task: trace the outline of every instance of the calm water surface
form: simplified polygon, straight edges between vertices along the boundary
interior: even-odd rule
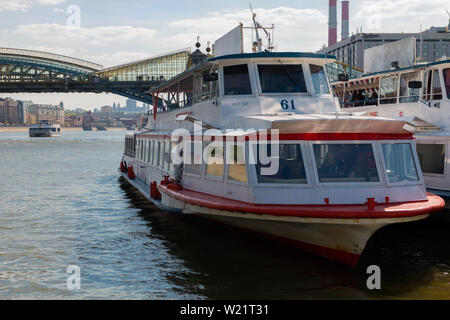
[[[450,299],[450,223],[433,220],[404,225],[390,226],[377,233],[368,245],[359,267],[355,270],[329,262],[265,240],[196,218],[181,216],[158,211],[118,178],[117,170],[121,157],[125,132],[64,132],[63,138],[29,139],[26,133],[0,133],[0,299],[341,299]],[[372,292],[365,287],[367,265],[380,265],[382,272],[382,291]],[[69,291],[66,284],[67,278],[66,269],[70,264],[81,267],[81,290]]]

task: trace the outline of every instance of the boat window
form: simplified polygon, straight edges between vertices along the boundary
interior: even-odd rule
[[[433,73],[433,84],[432,91],[433,97],[432,95],[432,100],[442,100],[442,93],[441,82],[440,77],[439,70],[434,70]]]
[[[158,153],[159,155],[160,146],[160,142],[155,140],[155,143],[153,157],[153,162],[152,162],[154,166],[159,166],[159,162],[158,161],[159,157]]]
[[[170,160],[170,143],[169,141],[165,141],[164,162],[164,169],[169,170]]]
[[[322,144],[320,145],[314,145],[314,152],[316,164],[318,171],[319,181],[324,183],[347,182],[380,182],[377,170],[373,149],[371,144]]]
[[[424,80],[423,87],[424,85],[423,94],[423,99],[428,100],[432,99],[431,98],[432,77],[432,71],[425,71]]]
[[[386,166],[387,175],[390,183],[395,183],[413,181],[418,181],[419,179],[417,170],[413,155],[411,144],[407,143],[398,143],[396,144],[382,144],[382,149],[385,162]]]
[[[238,95],[251,95],[252,92],[248,68],[246,64],[241,65],[224,67],[224,94],[233,96]]]
[[[159,158],[158,165],[159,167],[164,168],[164,154],[165,146],[165,142],[160,142],[159,154]]]
[[[380,104],[395,104],[397,101],[397,76],[392,76],[390,77],[382,78],[381,82],[380,93]]]
[[[56,128],[51,128],[51,130],[52,132],[56,132]]]
[[[258,65],[259,76],[261,84],[262,93],[305,93],[307,92],[302,65],[292,65],[278,64],[276,65]]]
[[[410,89],[409,86],[409,82],[414,81],[420,81],[420,73],[418,72],[414,72],[410,73],[402,74],[400,78],[400,103],[407,103],[416,102],[418,97],[420,93],[420,89]]]
[[[171,154],[172,150],[176,150],[175,149],[177,145],[177,143],[175,142],[171,142],[170,144],[170,148],[169,152],[170,154],[169,171],[170,173],[174,174],[174,167],[173,160]]]
[[[261,162],[259,152],[259,145],[258,150],[258,159],[256,167],[258,183],[287,184],[307,184],[305,168],[300,144],[279,144],[279,165],[278,172],[274,175],[261,175],[261,168],[270,167],[271,163],[264,165]],[[271,157],[271,147],[267,145],[267,153],[268,157]]]
[[[417,144],[417,150],[419,159],[423,173],[436,174],[444,174],[445,158],[445,145],[441,144]]]
[[[443,70],[444,79],[446,90],[447,96],[449,100],[450,98],[450,68],[448,68]]]
[[[148,162],[151,163],[152,159],[152,154],[153,144],[153,140],[149,140],[148,156]]]
[[[206,174],[212,176],[222,177],[223,176],[224,168],[224,149],[223,147],[213,146],[208,146],[206,149],[207,155],[206,166],[205,164],[206,170]]]
[[[245,146],[232,146],[231,150],[228,149],[232,154],[229,155],[230,162],[228,170],[228,179],[231,180],[241,182],[247,182],[247,174],[245,158]]]
[[[184,167],[185,172],[191,174],[195,175],[200,176],[202,171],[202,142],[200,141],[194,141],[196,142],[192,142],[187,145],[187,150],[183,150],[183,154],[184,153],[186,152],[186,156],[190,154],[190,157],[184,159]],[[197,152],[195,152],[196,150],[197,148]]]
[[[327,79],[323,66],[315,65],[310,64],[310,68],[311,74],[316,94],[329,94],[330,92],[328,84]]]

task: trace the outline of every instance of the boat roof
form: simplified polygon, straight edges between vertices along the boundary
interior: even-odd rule
[[[443,64],[450,64],[450,59],[446,59],[446,60],[422,64],[417,64],[413,66],[396,69],[392,69],[376,72],[371,73],[363,74],[359,76],[350,78],[350,82],[352,80],[365,78],[372,77],[385,74],[392,74],[404,71],[412,70],[418,70],[435,66]],[[337,81],[333,83],[336,84],[345,83],[348,81]]]
[[[210,58],[209,61],[229,60],[234,59],[253,59],[282,58],[306,58],[325,59],[336,60],[336,57],[332,55],[311,53],[312,52],[260,52],[258,53],[246,53],[226,55],[217,57]]]

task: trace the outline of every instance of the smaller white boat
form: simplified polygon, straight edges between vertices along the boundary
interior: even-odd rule
[[[36,125],[32,125],[29,129],[29,136],[32,137],[58,137],[62,136],[62,132],[61,127],[59,124],[53,124],[48,121],[44,121],[46,120],[40,122],[40,123]]]

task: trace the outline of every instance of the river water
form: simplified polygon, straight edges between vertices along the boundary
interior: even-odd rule
[[[351,269],[245,233],[196,218],[171,214],[157,210],[119,178],[117,171],[122,156],[124,132],[65,132],[63,138],[31,139],[25,133],[0,133],[0,299],[450,299],[450,223],[432,219],[416,223],[392,226],[383,229],[372,238],[358,268]],[[381,267],[381,290],[371,291],[366,287],[367,269],[371,264]],[[67,267],[76,265],[80,268],[81,289],[69,290],[67,286]]]

